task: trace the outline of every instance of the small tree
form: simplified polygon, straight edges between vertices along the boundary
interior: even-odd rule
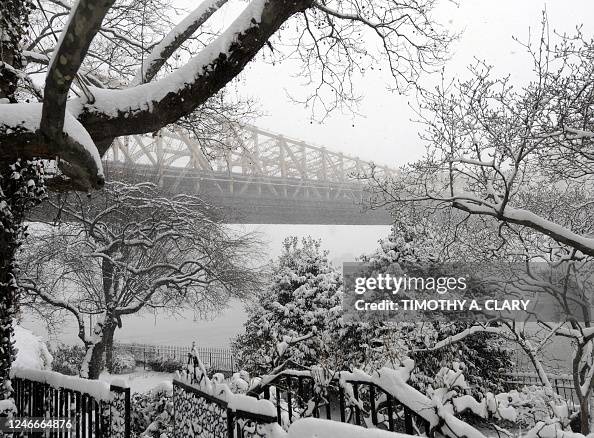
[[[111,371],[113,360],[112,348],[115,330],[122,327],[122,318],[145,310],[163,309],[174,313],[188,308],[198,312],[209,312],[222,308],[230,297],[243,298],[258,285],[256,272],[249,266],[248,256],[252,256],[255,240],[249,235],[235,235],[212,216],[216,213],[196,197],[187,195],[164,197],[156,186],[147,183],[132,185],[111,182],[103,191],[90,199],[75,193],[59,200],[48,201],[54,212],[62,217],[62,224],[37,233],[26,247],[22,259],[23,271],[19,282],[31,296],[31,306],[49,305],[52,313],[57,308],[69,312],[77,320],[79,337],[86,346],[86,355],[81,371],[82,377],[97,378],[102,368],[102,360],[105,352],[107,368]],[[85,325],[85,315],[97,315],[98,321],[90,335]]]
[[[320,242],[308,237],[299,242],[297,237],[288,237],[283,244],[283,251],[273,268],[271,285],[259,295],[254,303],[247,308],[248,319],[244,327],[246,332],[233,339],[232,346],[239,359],[240,365],[250,372],[260,374],[268,372],[273,359],[270,355],[277,353],[285,358],[286,366],[290,368],[308,368],[313,365],[323,363],[332,365],[330,346],[341,315],[342,280],[340,275],[331,265],[327,257],[327,251],[322,251]],[[285,339],[301,338],[308,334],[313,335],[300,342],[292,343],[284,342]]]

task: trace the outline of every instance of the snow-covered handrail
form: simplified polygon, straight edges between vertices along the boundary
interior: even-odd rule
[[[55,388],[61,388],[86,394],[94,398],[98,401],[111,401],[113,397],[110,384],[102,381],[85,379],[79,377],[66,375],[53,371],[40,370],[24,368],[11,368],[11,378],[17,378],[47,384]]]
[[[430,398],[411,386],[407,382],[414,367],[414,360],[404,360],[403,366],[397,369],[383,368],[371,374],[366,373],[360,370],[348,371],[343,371],[335,373],[329,372],[334,376],[332,380],[337,380],[342,388],[348,384],[365,383],[373,385],[385,393],[388,394],[419,417],[426,421],[431,429],[439,428],[444,435],[451,438],[458,438],[462,436],[469,438],[485,438],[484,434],[469,424],[456,417],[451,405],[444,404],[435,399]],[[276,381],[283,376],[298,377],[313,377],[310,370],[284,370],[273,375],[263,376],[256,387],[251,388],[248,393],[258,392]]]

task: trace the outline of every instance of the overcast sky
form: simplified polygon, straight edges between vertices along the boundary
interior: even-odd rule
[[[410,121],[414,116],[408,105],[408,100],[414,100],[414,96],[400,96],[386,92],[386,77],[370,75],[357,85],[358,91],[364,98],[359,109],[362,116],[336,113],[321,124],[311,121],[311,112],[302,106],[291,102],[286,96],[286,90],[296,93],[302,91],[301,79],[292,77],[296,68],[289,63],[272,66],[258,60],[250,64],[240,81],[229,88],[233,91],[256,98],[266,115],[257,120],[256,124],[263,128],[325,146],[331,149],[373,160],[379,163],[395,166],[419,158],[425,148],[416,135],[420,126]],[[460,77],[468,74],[466,68],[475,56],[492,64],[503,74],[509,73],[514,77],[526,79],[530,67],[525,52],[511,37],[515,36],[526,41],[530,27],[536,33],[540,28],[541,12],[546,9],[551,29],[570,32],[586,18],[594,16],[594,2],[590,0],[460,0],[458,7],[443,0],[437,15],[440,22],[455,32],[462,32],[461,38],[452,47],[452,56],[446,67],[446,74]],[[425,77],[424,84],[431,84],[436,78]],[[585,34],[592,34],[586,26]]]

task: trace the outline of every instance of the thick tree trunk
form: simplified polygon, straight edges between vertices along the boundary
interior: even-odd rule
[[[580,399],[580,433],[587,436],[590,432],[590,422],[589,401],[589,397]]]
[[[88,371],[87,376],[82,376],[89,379],[93,379],[95,380],[99,378],[99,376],[103,369],[104,357],[104,350],[105,352],[104,343],[101,341],[89,347],[92,349],[88,365]]]
[[[117,324],[114,323],[104,330],[105,335],[104,336],[105,361],[106,368],[110,373],[114,373],[114,354],[113,347],[114,335]]]
[[[90,379],[98,379],[101,373],[106,367],[108,371],[112,372],[113,368],[113,339],[115,330],[117,327],[117,320],[113,317],[107,317],[102,327],[100,341],[87,347],[88,366],[88,372],[86,376],[84,374],[84,369],[82,375]]]
[[[584,384],[583,380],[587,378],[588,370],[587,366],[582,368],[582,360],[586,350],[587,343],[578,343],[577,348],[572,363],[572,373],[573,383],[578,399],[580,407],[580,433],[587,435],[590,433],[590,413],[589,409],[590,403],[590,394],[591,394],[589,386],[587,390],[583,394],[582,385]]]
[[[105,365],[107,370],[111,373],[113,372],[113,340],[115,329],[117,325],[117,320],[114,314],[115,298],[115,290],[117,282],[115,281],[115,277],[117,274],[115,267],[109,260],[103,258],[102,265],[102,278],[104,298],[107,309],[107,314],[104,328],[103,329],[103,341],[105,353]]]

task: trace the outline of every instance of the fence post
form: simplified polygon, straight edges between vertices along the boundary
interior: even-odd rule
[[[227,437],[230,438],[234,438],[234,429],[233,412],[231,409],[227,408]]]
[[[130,438],[131,436],[131,391],[129,387],[125,388],[125,424],[125,438]]]

